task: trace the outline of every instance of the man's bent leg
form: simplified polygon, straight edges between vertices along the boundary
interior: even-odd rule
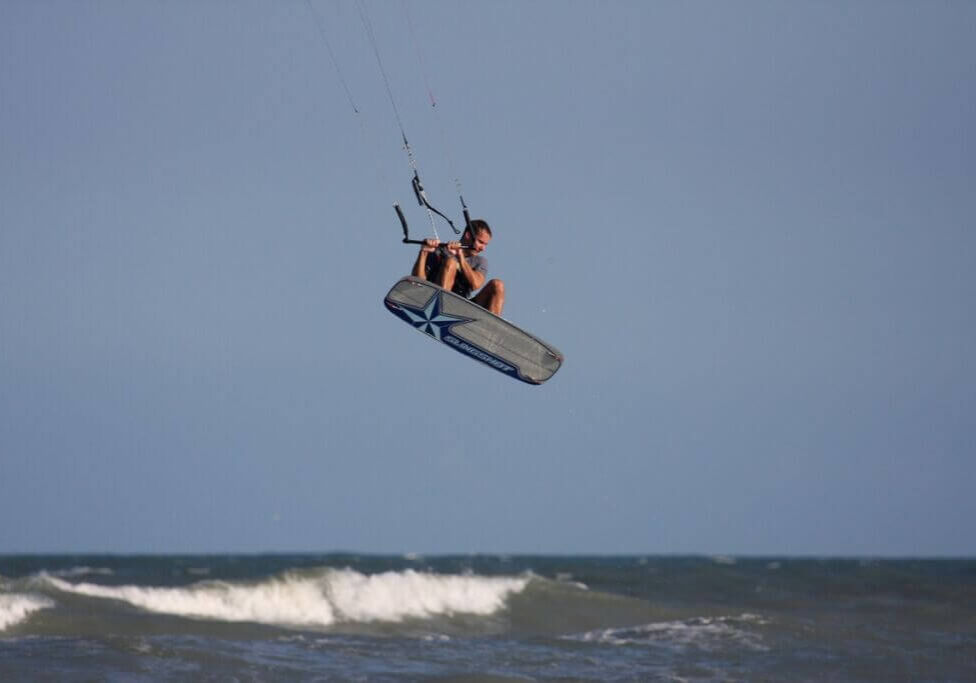
[[[439,274],[439,285],[446,290],[451,291],[454,285],[459,266],[455,259],[449,259],[444,262]]]
[[[505,298],[505,292],[503,280],[493,279],[488,282],[471,301],[497,315],[501,315],[503,309]]]

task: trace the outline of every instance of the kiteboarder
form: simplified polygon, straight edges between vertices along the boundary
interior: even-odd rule
[[[434,239],[426,239],[422,244],[412,271],[412,275],[432,282],[465,298],[497,315],[501,315],[504,303],[504,282],[498,278],[487,281],[487,261],[481,254],[487,246],[492,237],[491,229],[485,220],[475,219],[464,230],[460,241],[444,243]],[[471,293],[480,289],[478,293],[471,297]]]

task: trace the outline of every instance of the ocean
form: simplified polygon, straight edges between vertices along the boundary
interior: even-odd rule
[[[415,556],[278,554],[272,555],[115,556],[0,556],[0,681],[783,681],[976,681],[976,559],[841,559],[696,557]]]

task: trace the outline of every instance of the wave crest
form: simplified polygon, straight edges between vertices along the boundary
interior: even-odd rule
[[[368,575],[349,569],[328,569],[313,573],[288,573],[253,584],[207,581],[181,587],[106,586],[92,583],[72,583],[49,574],[43,579],[57,590],[90,597],[119,600],[147,611],[191,618],[236,622],[252,622],[281,626],[324,627],[343,622],[397,622],[410,618],[425,618],[458,614],[489,615],[503,608],[508,597],[523,590],[529,581],[528,577],[487,577],[472,575],[445,575],[409,570]]]

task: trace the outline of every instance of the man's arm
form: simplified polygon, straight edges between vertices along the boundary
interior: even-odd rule
[[[411,274],[415,277],[426,279],[426,262],[428,254],[433,252],[439,244],[438,240],[426,239],[418,254]]]
[[[458,246],[450,253],[458,259],[459,269],[471,287],[472,291],[479,289],[485,283],[485,274],[473,269],[464,256],[464,252],[459,243],[451,243]]]

